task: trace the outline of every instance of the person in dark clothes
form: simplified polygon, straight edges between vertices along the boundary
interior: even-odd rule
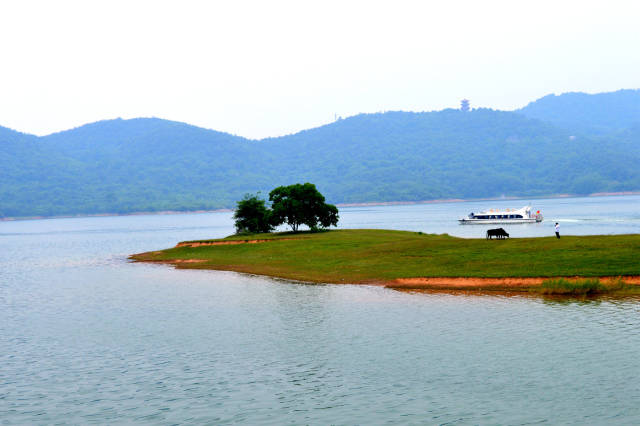
[[[556,221],[555,226],[555,232],[556,236],[559,240],[560,237],[559,230],[559,225]]]

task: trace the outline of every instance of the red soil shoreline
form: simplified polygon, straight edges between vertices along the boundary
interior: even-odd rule
[[[631,276],[613,277],[609,276],[601,277],[587,277],[576,276],[572,277],[514,277],[492,278],[470,277],[433,277],[399,278],[386,283],[384,287],[396,289],[440,289],[444,290],[448,289],[453,290],[500,290],[521,291],[540,286],[544,280],[558,278],[562,278],[572,281],[588,278],[597,278],[604,284],[608,283],[621,278],[625,283],[633,285],[640,285],[640,276]]]

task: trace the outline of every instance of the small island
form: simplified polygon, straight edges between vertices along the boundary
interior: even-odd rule
[[[565,236],[561,239],[551,238],[518,238],[503,240],[469,239],[417,232],[364,229],[341,229],[318,232],[294,232],[235,235],[219,239],[180,242],[175,248],[132,255],[130,259],[141,262],[158,262],[171,264],[178,268],[224,270],[275,277],[312,283],[338,283],[380,285],[396,289],[419,290],[457,290],[527,292],[542,294],[592,295],[608,293],[614,295],[640,294],[640,235]]]
[[[325,197],[310,183],[277,187],[269,193],[269,205],[257,195],[247,194],[238,204],[234,214],[236,233],[228,238],[180,242],[175,248],[132,255],[133,261],[170,263],[179,268],[224,270],[268,276],[312,283],[335,283],[381,285],[394,289],[415,290],[457,290],[526,292],[578,296],[609,294],[621,295],[640,294],[640,235],[582,236],[569,236],[561,238],[525,238],[504,240],[468,239],[418,232],[367,229],[327,230],[331,226],[337,226],[339,215],[336,207],[325,203]],[[292,232],[272,233],[273,229],[286,223]],[[299,232],[299,225],[305,225],[310,231]]]

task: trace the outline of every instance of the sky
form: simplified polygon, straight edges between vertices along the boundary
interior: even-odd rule
[[[17,1],[0,2],[0,125],[39,136],[108,118],[160,117],[252,138],[283,135],[335,121],[335,117],[392,110],[423,111],[457,108],[462,98],[470,99],[471,106],[508,110],[519,108],[547,94],[574,91],[591,93],[640,88],[640,1],[490,1],[329,1],[188,1],[87,1]]]

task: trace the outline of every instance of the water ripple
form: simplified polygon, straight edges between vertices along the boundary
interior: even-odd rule
[[[478,296],[398,292],[377,287],[298,284],[225,272],[177,270],[162,266],[127,263],[125,255],[200,237],[208,215],[152,218],[146,233],[140,218],[91,218],[82,226],[91,232],[47,232],[47,226],[62,227],[54,221],[34,222],[39,233],[4,229],[0,240],[0,419],[7,424],[93,423],[214,424],[382,424],[542,424],[635,424],[640,422],[640,303],[637,299],[586,301],[502,296]],[[221,222],[209,227],[213,237],[227,232]],[[63,223],[67,231],[83,221],[76,219]],[[113,232],[93,232],[105,223]],[[130,224],[136,232],[124,232]]]

